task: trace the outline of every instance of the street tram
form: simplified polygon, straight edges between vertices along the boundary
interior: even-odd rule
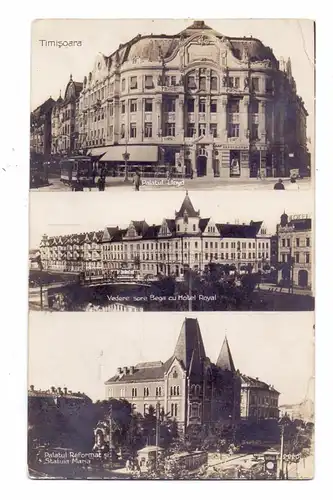
[[[91,157],[85,156],[73,156],[60,161],[60,178],[61,182],[70,186],[74,187],[79,184],[83,187],[92,187],[93,183],[93,168],[92,161]]]

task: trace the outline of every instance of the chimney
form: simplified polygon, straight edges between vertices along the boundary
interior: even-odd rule
[[[53,386],[51,386],[51,393],[54,393],[56,390],[57,389]]]
[[[66,396],[68,393],[68,391],[67,386],[66,388],[65,386],[63,391]]]
[[[130,375],[132,375],[134,374],[134,366],[130,366],[130,373],[129,371]]]
[[[123,368],[123,373],[126,375],[128,371],[128,367],[126,366],[124,367]]]
[[[122,369],[123,368],[119,367],[117,369],[117,374],[121,374],[122,373]]]
[[[57,390],[58,394],[61,395],[62,393],[61,387],[58,387]]]
[[[30,385],[30,390],[33,391],[34,391],[34,385]]]

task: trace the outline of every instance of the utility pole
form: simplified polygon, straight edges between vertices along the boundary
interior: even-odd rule
[[[43,309],[43,286],[41,281],[40,283],[40,308],[42,312]]]
[[[284,425],[282,425],[281,430],[280,452],[280,462],[277,474],[278,474],[278,479],[284,479],[283,462],[284,443]]]
[[[110,405],[109,418],[109,462],[112,468],[113,462],[113,444],[112,425],[112,405]]]
[[[160,404],[161,403],[157,402],[156,407],[156,447],[159,447],[160,437]],[[157,457],[157,449],[156,451],[156,459]]]
[[[188,309],[190,313],[192,310],[192,298],[191,300],[192,292],[192,271],[190,267],[189,270],[189,304]]]

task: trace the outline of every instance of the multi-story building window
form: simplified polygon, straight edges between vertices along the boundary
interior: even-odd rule
[[[124,138],[125,136],[125,124],[121,124],[121,129],[120,134],[121,138]]]
[[[137,78],[136,76],[132,76],[130,79],[130,89],[137,89]]]
[[[199,89],[202,90],[206,90],[206,77],[202,76],[199,79]]]
[[[300,259],[300,255],[297,251],[295,254],[295,262],[298,263],[299,263]]]
[[[137,100],[135,99],[131,99],[130,102],[130,112],[136,112],[137,110]]]
[[[200,112],[204,113],[206,110],[206,100],[204,98],[200,98],[199,103],[199,112]]]
[[[259,90],[259,78],[257,77],[252,77],[251,84],[252,82],[252,91],[258,92]]]
[[[217,77],[213,76],[211,78],[211,90],[215,91],[218,90],[218,81]]]
[[[195,125],[191,123],[189,125],[188,123],[187,130],[187,137],[193,137],[195,134]]]
[[[305,255],[305,261],[308,265],[310,262],[310,255],[311,254],[307,253]]]
[[[204,123],[200,123],[199,126],[199,136],[206,135],[206,124]]]
[[[148,397],[149,395],[149,387],[144,387],[144,397]]]
[[[121,87],[122,91],[125,91],[126,82],[125,79],[122,79],[121,83]]]
[[[131,123],[130,126],[130,137],[132,138],[136,138],[136,131],[137,133],[136,123]]]
[[[188,99],[187,102],[187,110],[189,113],[193,113],[194,111],[194,101],[195,103],[194,99]]]
[[[216,99],[212,99],[210,105],[210,112],[212,113],[216,113],[217,111],[217,101]]]
[[[137,388],[132,388],[132,397],[137,397]]]
[[[175,136],[175,123],[171,123],[167,122],[165,125],[165,135],[168,136]]]
[[[156,396],[162,396],[162,388],[160,387],[156,387]]]
[[[187,84],[189,89],[195,89],[196,87],[195,76],[193,75],[188,75],[187,80]]]
[[[300,238],[296,238],[296,246],[299,247],[300,245]]]
[[[153,100],[151,99],[145,99],[145,112],[152,112]]]
[[[199,404],[195,403],[191,403],[193,404],[190,404],[190,416],[196,418],[198,418],[200,416],[199,409]]]
[[[210,133],[215,139],[217,136],[217,124],[211,123],[210,126]]]
[[[234,123],[230,123],[232,124],[229,124],[229,137],[239,137],[239,131],[240,127],[239,124]]]
[[[145,87],[146,89],[150,89],[153,88],[153,76],[151,75],[146,75],[145,78]]]
[[[178,407],[177,403],[172,403],[171,406],[171,412],[170,410],[171,417],[177,417],[178,413]]]
[[[258,124],[254,123],[252,123],[251,126],[251,137],[253,140],[257,140],[259,137],[259,133]]]
[[[164,108],[166,112],[175,112],[176,106],[176,99],[174,98],[169,98],[165,100],[164,104]]]
[[[306,238],[306,246],[309,247],[310,245],[310,238]]]
[[[124,114],[126,110],[126,106],[125,101],[121,101],[121,113]]]
[[[144,126],[144,136],[150,138],[152,137],[152,122],[146,122]]]
[[[229,87],[238,89],[240,85],[240,78],[238,77],[229,77]]]

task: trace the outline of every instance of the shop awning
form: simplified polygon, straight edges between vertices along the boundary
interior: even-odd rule
[[[131,162],[148,162],[154,163],[158,161],[158,146],[151,146],[141,145],[143,146],[127,145],[127,153],[130,155],[128,161]],[[106,161],[124,162],[123,154],[125,153],[126,149],[125,145],[117,146],[110,146],[107,151],[104,155],[101,160]]]
[[[98,148],[93,148],[88,150],[87,155],[89,156],[96,157],[96,158],[101,156],[105,154],[107,152],[108,148],[106,147],[102,147]]]

